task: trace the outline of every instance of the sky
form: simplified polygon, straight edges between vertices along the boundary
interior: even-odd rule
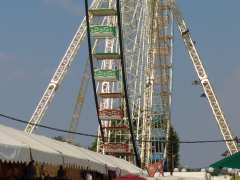
[[[49,82],[69,43],[82,20],[84,13],[82,0],[2,0],[0,7],[0,83],[0,112],[26,120],[30,118],[38,102]],[[189,26],[194,39],[217,95],[223,108],[233,133],[240,138],[240,113],[239,109],[240,95],[240,61],[239,57],[240,47],[240,25],[239,21],[240,13],[240,1],[236,0],[197,0],[178,0],[179,5]],[[181,140],[209,140],[222,139],[221,135],[206,99],[199,96],[202,92],[200,87],[192,86],[192,80],[198,79],[178,32],[176,32],[174,42],[173,89],[172,122]],[[86,40],[81,46],[76,58],[42,121],[42,124],[64,129],[68,128],[79,87],[83,64],[88,56]],[[213,144],[180,144],[180,151],[181,164],[186,167],[206,167],[213,162],[222,158],[221,154],[227,149],[224,143],[215,143]],[[91,87],[88,88],[87,100],[84,106],[78,130],[80,132],[95,134],[97,127],[96,111]],[[34,132],[51,137],[65,134],[39,128]],[[0,118],[0,123],[20,129],[24,129],[25,125]],[[86,147],[92,142],[91,138],[77,136],[77,141]]]

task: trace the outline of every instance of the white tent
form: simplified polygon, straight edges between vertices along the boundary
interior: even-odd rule
[[[0,126],[0,159],[3,161],[28,162],[33,159],[34,160],[41,163],[45,163],[55,165],[61,165],[78,167],[84,169],[92,170],[103,174],[107,174],[109,170],[114,170],[120,175],[125,175],[129,173],[134,174],[142,174],[142,170],[124,160],[116,158],[112,156],[103,155],[83,148],[79,147],[63,142],[58,141],[47,137],[34,134],[28,135],[22,131],[1,125]]]
[[[3,133],[4,134],[9,137],[11,137],[13,138],[24,146],[27,147],[30,152],[29,153],[25,158],[28,158],[29,161],[31,158],[42,163],[46,163],[55,165],[62,164],[62,158],[60,154],[56,151],[54,149],[50,148],[44,144],[38,142],[31,138],[30,136],[23,132],[15,129],[0,125],[0,135],[1,137]],[[5,143],[7,140],[8,139],[5,139]]]
[[[2,126],[0,126],[0,159],[4,161],[8,161],[23,162],[29,162],[30,160],[30,158],[29,153],[30,155],[29,147],[14,139],[13,137],[6,134],[2,131]]]

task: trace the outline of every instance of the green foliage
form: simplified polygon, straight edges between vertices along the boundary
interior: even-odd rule
[[[52,138],[58,141],[65,142],[75,146],[82,147],[79,143],[73,142],[68,141],[67,139],[62,136],[56,136]]]
[[[66,142],[65,138],[62,136],[56,136],[52,138],[56,140],[58,141],[65,142]]]
[[[167,166],[168,164],[167,168],[169,171],[173,170],[174,167],[178,167],[179,165],[179,138],[176,131],[175,130],[171,125],[169,133],[169,137],[167,147],[167,162],[168,160]]]
[[[96,152],[97,150],[97,138],[95,138],[91,145],[88,149]]]

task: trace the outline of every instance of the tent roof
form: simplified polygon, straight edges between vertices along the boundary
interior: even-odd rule
[[[226,157],[225,158],[210,165],[210,167],[212,167],[216,169],[227,168],[235,168],[240,169],[240,152],[236,152],[238,153],[234,153],[233,155]]]
[[[9,137],[4,140],[6,143],[6,140],[10,137],[14,138],[17,141],[27,148],[30,154],[25,155],[26,157],[24,157],[28,159],[27,163],[32,157],[32,158],[37,161],[46,163],[51,164],[61,164],[62,162],[62,158],[60,154],[53,149],[49,147],[45,144],[40,143],[31,138],[30,136],[23,132],[12,128],[0,125],[0,130],[1,134],[0,136],[5,135]],[[0,144],[1,143],[3,142],[1,140]],[[27,156],[28,156],[30,157],[27,158]]]
[[[142,174],[143,171],[135,166],[124,160],[116,158],[112,156],[103,155],[65,142],[61,142],[47,137],[34,134],[28,135],[25,132],[1,125],[0,126],[0,160],[6,161],[23,162],[28,162],[32,159],[41,163],[53,164],[54,165],[62,165],[79,167],[85,169],[96,171],[101,173],[106,174],[108,169],[115,170],[122,175],[130,174]]]
[[[28,146],[18,141],[11,136],[8,135],[4,133],[3,132],[1,128],[3,126],[0,126],[0,159],[4,161],[8,161],[25,162],[29,162],[30,160],[30,155],[29,157],[30,152]]]

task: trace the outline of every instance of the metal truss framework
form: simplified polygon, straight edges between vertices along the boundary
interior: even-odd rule
[[[117,23],[116,0],[93,0],[89,13],[89,23],[96,27],[91,27],[90,31],[95,33],[97,37],[93,47],[94,65],[94,81],[96,81],[96,93],[99,104],[98,111],[100,127],[97,135],[101,135],[105,138],[98,138],[97,145],[97,151],[106,154],[111,154],[129,161],[135,163],[136,161],[134,154],[129,127],[129,119],[133,127],[133,132],[139,154],[141,155],[142,167],[146,165],[166,158],[166,143],[162,142],[168,139],[168,133],[170,125],[171,113],[172,66],[172,44],[173,35],[172,24],[174,19],[177,25],[205,93],[222,135],[225,140],[234,139],[226,119],[211,85],[187,26],[178,7],[177,6],[175,0],[139,0],[133,1],[125,0],[121,0],[121,12],[122,24],[118,27]],[[31,134],[44,115],[56,92],[72,63],[86,34],[86,19],[84,18],[60,63],[40,101],[37,106],[25,130],[26,134]],[[70,130],[75,132],[79,120],[81,108],[84,101],[84,96],[89,78],[86,66],[83,80],[75,108]],[[124,53],[124,67],[126,70],[119,74],[123,67],[120,62],[121,56],[119,55],[120,43],[115,39],[119,38],[119,27],[122,29],[122,49]],[[226,144],[231,154],[238,151],[235,141],[226,141]],[[122,82],[124,74],[126,77],[126,93]],[[127,106],[129,106],[130,119],[127,115]],[[128,100],[128,104],[124,98],[127,94]],[[70,141],[74,141],[73,137],[69,137]],[[120,152],[113,150],[118,148]]]

